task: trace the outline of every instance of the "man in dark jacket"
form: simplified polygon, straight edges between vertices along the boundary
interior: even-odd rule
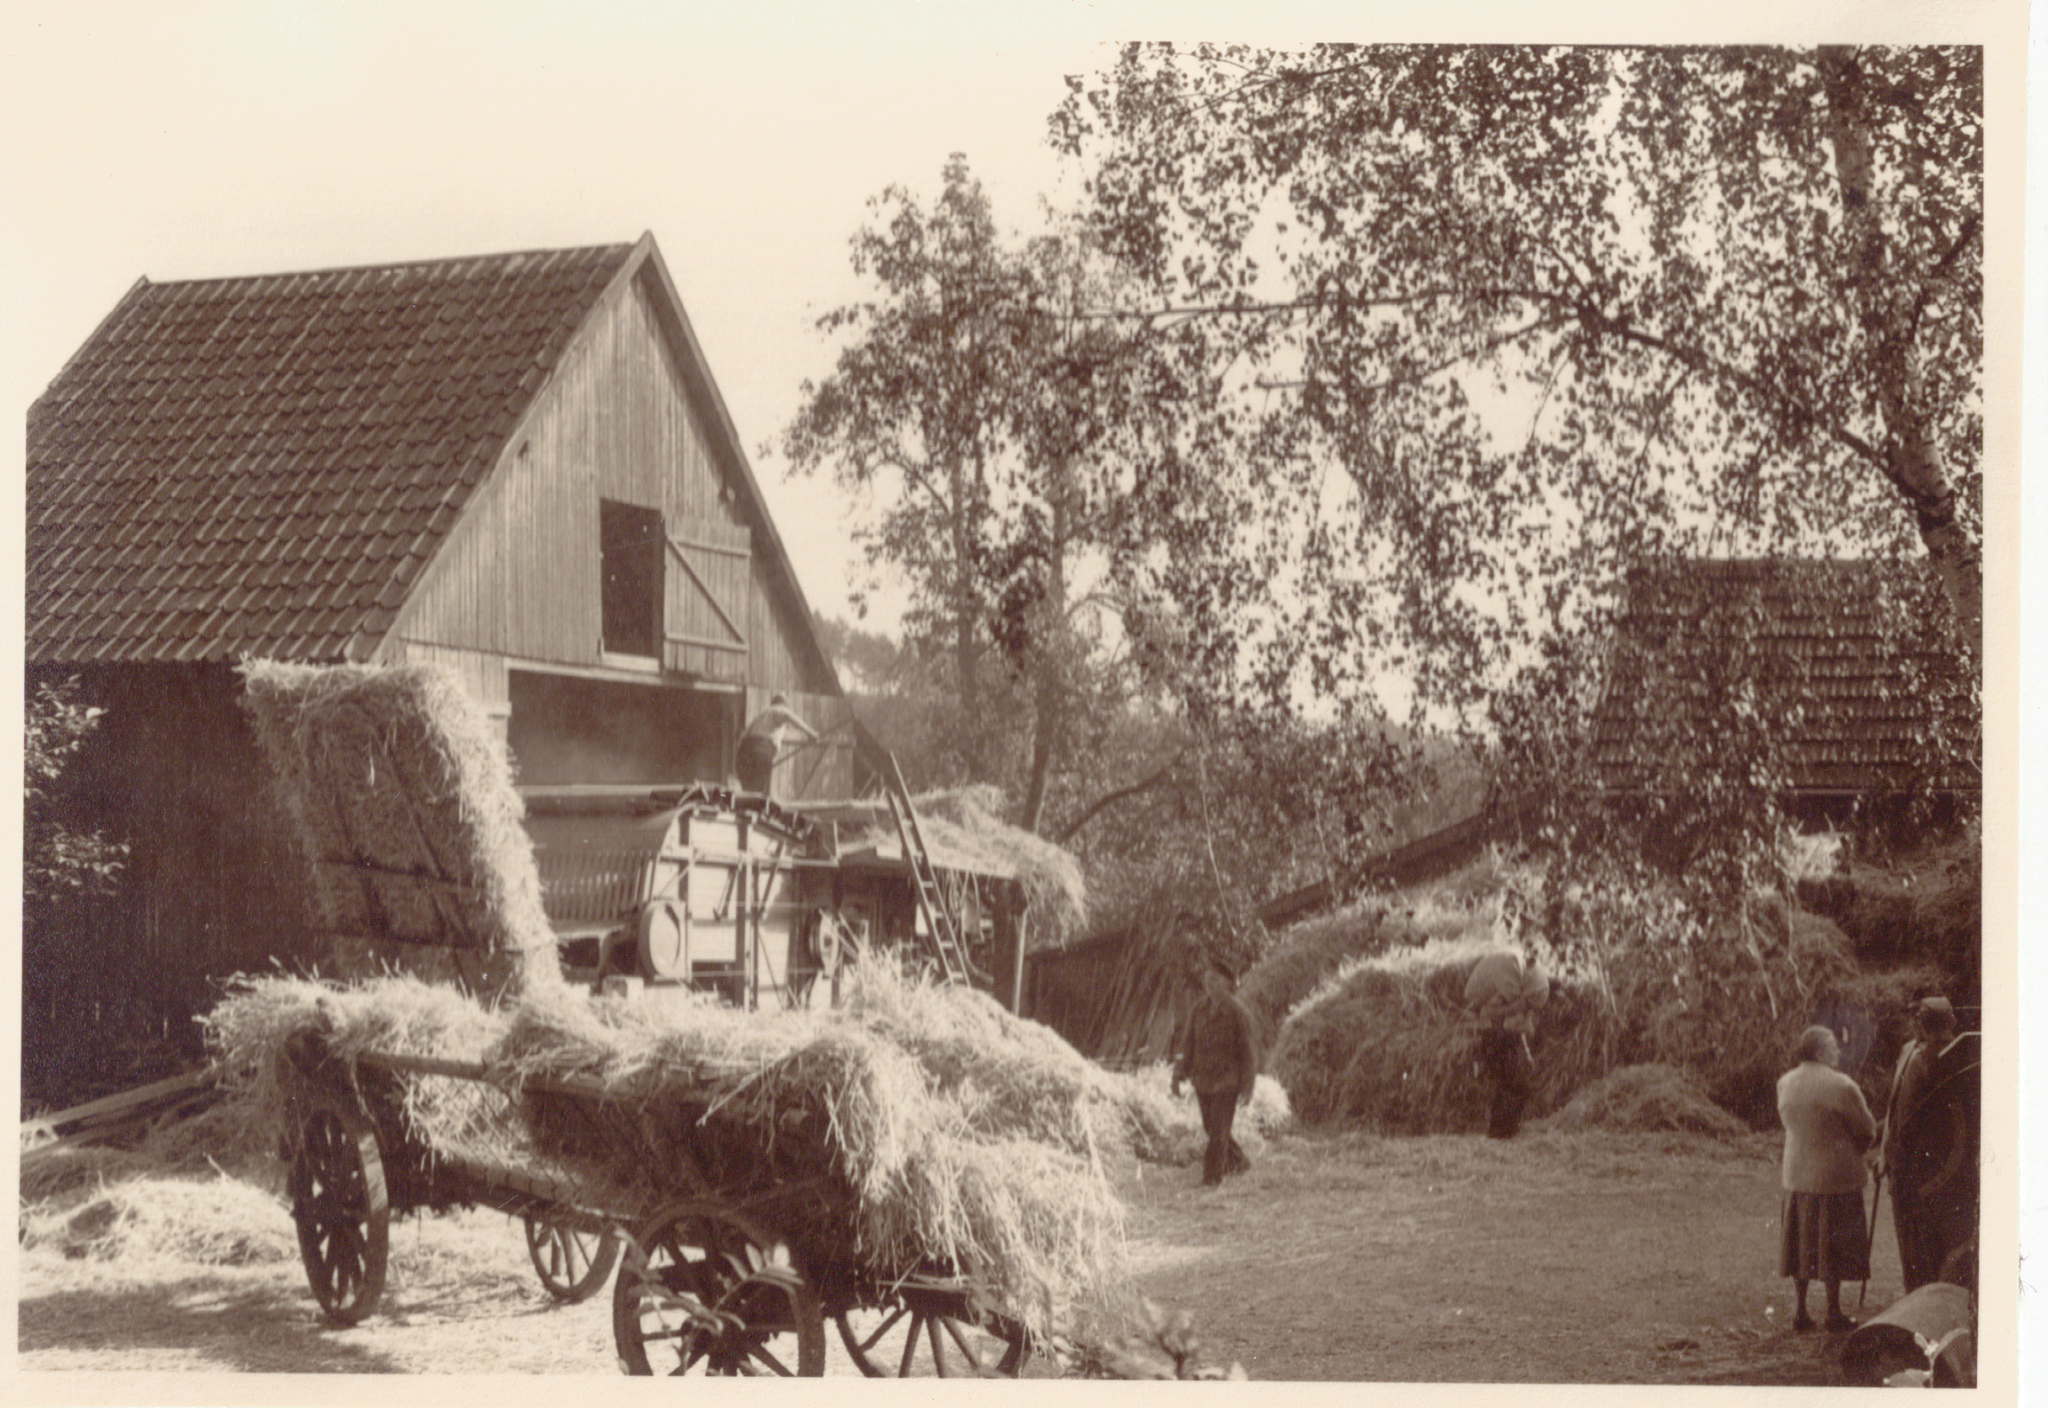
[[[1906,1291],[1939,1279],[1948,1256],[1975,1236],[1978,1209],[1976,1044],[1969,1034],[1957,1035],[1953,1005],[1938,995],[1922,1000],[1916,1011],[1917,1039],[1906,1046],[1896,1067],[1883,1126],[1881,1168],[1890,1181],[1895,1230]]]
[[[1207,1139],[1202,1185],[1215,1186],[1228,1174],[1249,1169],[1249,1161],[1232,1136],[1235,1108],[1250,1101],[1259,1067],[1254,1018],[1232,991],[1232,976],[1220,964],[1212,963],[1201,970],[1204,992],[1190,1013],[1172,1080],[1172,1093],[1177,1097],[1184,1080],[1194,1085]]]

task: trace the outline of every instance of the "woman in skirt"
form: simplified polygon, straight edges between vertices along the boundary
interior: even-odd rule
[[[1828,1331],[1843,1332],[1855,1326],[1840,1310],[1840,1286],[1843,1281],[1868,1281],[1869,1245],[1862,1198],[1867,1175],[1863,1154],[1875,1143],[1876,1124],[1858,1085],[1836,1068],[1841,1055],[1835,1035],[1826,1027],[1811,1026],[1801,1033],[1796,1052],[1799,1065],[1778,1079],[1778,1109],[1786,1135],[1782,1167],[1783,1215],[1779,1273],[1793,1279],[1796,1293],[1794,1328],[1803,1332],[1815,1328],[1806,1308],[1807,1284],[1817,1278],[1826,1287]]]

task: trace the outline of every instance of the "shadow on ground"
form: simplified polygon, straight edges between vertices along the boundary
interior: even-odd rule
[[[403,1372],[401,1365],[351,1339],[354,1332],[325,1322],[302,1288],[251,1284],[242,1279],[204,1273],[140,1285],[57,1290],[39,1295],[25,1294],[18,1304],[18,1352],[68,1362],[75,1369],[120,1369],[138,1353],[161,1352],[189,1358],[190,1369],[270,1373],[323,1372],[365,1373]]]

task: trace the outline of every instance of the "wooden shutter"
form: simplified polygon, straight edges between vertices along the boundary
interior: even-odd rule
[[[746,528],[715,520],[680,519],[668,539],[669,556],[676,569],[669,574],[668,615],[664,636],[668,644],[743,658],[749,649],[746,632],[751,578],[751,533]]]

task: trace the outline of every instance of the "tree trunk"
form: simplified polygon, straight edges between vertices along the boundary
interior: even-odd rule
[[[1062,456],[1054,467],[1048,497],[1053,517],[1045,589],[1038,606],[1040,621],[1033,645],[1035,671],[1033,748],[1022,825],[1029,833],[1038,834],[1048,791],[1050,774],[1064,723],[1064,687],[1061,675],[1065,661],[1066,596],[1065,591],[1064,550],[1070,526],[1070,485],[1068,461]]]
[[[1981,666],[1982,604],[1981,548],[1957,517],[1957,498],[1926,408],[1914,322],[1924,281],[1944,276],[1941,268],[1911,269],[1888,244],[1873,194],[1877,94],[1853,47],[1824,45],[1819,52],[1819,69],[1828,99],[1828,126],[1841,192],[1862,333],[1876,352],[1887,475],[1915,517],[1920,536],[1953,610],[1973,666]],[[1904,158],[1912,165],[1919,160],[1909,149]],[[1917,172],[1908,171],[1908,184],[1917,185]],[[1976,237],[1968,228],[1958,238]]]
[[[970,514],[973,508],[969,471],[957,455],[951,473],[954,511],[951,525],[953,569],[953,650],[962,716],[966,721],[967,776],[977,781],[985,777],[985,736],[981,725],[982,711],[976,631],[979,613],[972,563]]]

